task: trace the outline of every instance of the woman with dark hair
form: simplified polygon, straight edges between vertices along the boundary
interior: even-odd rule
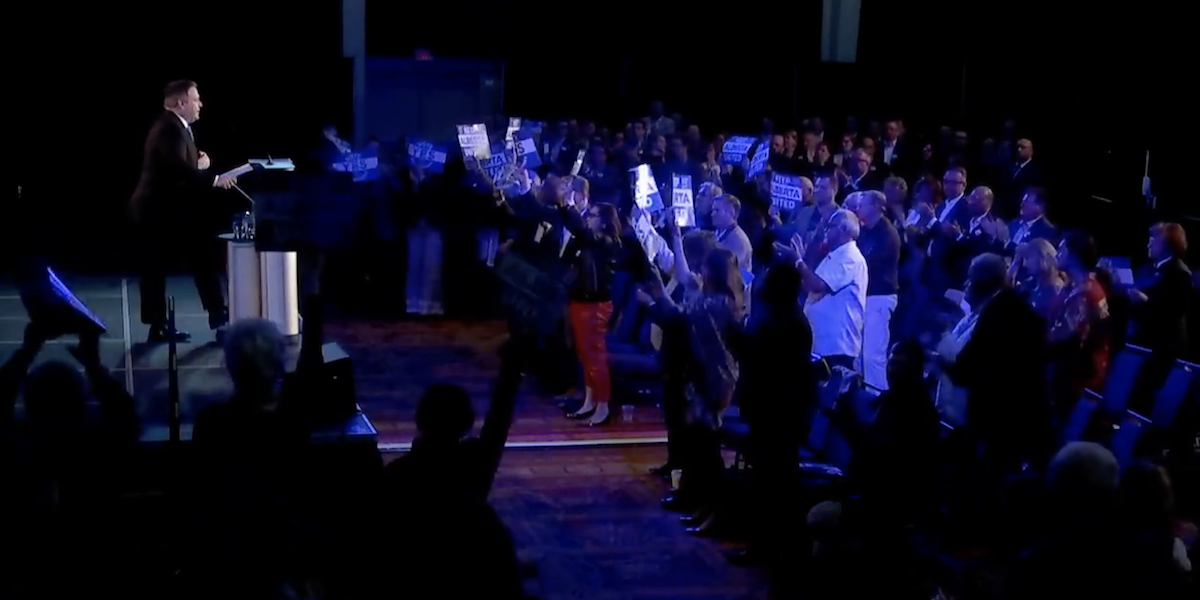
[[[572,191],[570,178],[566,178],[552,195],[565,228],[572,235],[562,255],[569,265],[567,278],[568,316],[579,360],[583,368],[585,391],[583,404],[578,410],[568,413],[568,419],[586,419],[589,426],[607,425],[610,417],[611,384],[606,340],[610,320],[613,314],[612,285],[616,265],[622,254],[621,221],[616,208],[612,204],[598,203],[590,206],[584,216],[567,203]]]
[[[684,476],[679,495],[663,499],[668,508],[694,511],[689,532],[704,535],[712,529],[724,463],[720,453],[719,430],[722,412],[731,404],[739,372],[738,365],[729,348],[729,342],[741,329],[745,310],[744,283],[734,255],[725,249],[714,249],[706,256],[701,269],[700,292],[679,306],[665,293],[661,280],[653,276],[648,291],[638,291],[639,299],[650,306],[652,319],[668,333],[681,336],[680,344],[689,349],[683,369],[683,379],[686,402],[684,454],[681,466]]]

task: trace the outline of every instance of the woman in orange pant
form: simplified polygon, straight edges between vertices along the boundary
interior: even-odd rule
[[[610,416],[611,383],[606,344],[609,321],[613,313],[611,286],[616,264],[621,251],[620,224],[616,207],[603,203],[587,207],[585,214],[576,209],[587,195],[586,179],[566,178],[553,196],[564,226],[571,236],[562,254],[570,266],[567,284],[569,306],[568,315],[579,359],[583,367],[585,391],[583,404],[578,410],[567,414],[568,418],[585,419],[590,426],[608,424]],[[580,201],[572,201],[578,196]]]

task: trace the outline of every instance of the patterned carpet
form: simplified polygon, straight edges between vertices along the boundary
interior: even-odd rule
[[[503,323],[491,322],[476,323],[449,321],[401,322],[370,321],[356,318],[330,321],[326,327],[327,340],[339,342],[353,359],[359,402],[380,432],[380,442],[384,445],[411,443],[415,430],[413,419],[415,408],[424,389],[433,383],[448,382],[463,386],[472,396],[481,419],[488,406],[492,383],[500,365],[497,351],[507,334]],[[602,428],[589,428],[565,419],[553,400],[527,387],[518,402],[510,443],[519,444],[576,443],[594,440],[642,440],[660,438],[665,435],[659,410],[653,406],[635,406],[632,422],[623,422],[615,405],[613,422]]]
[[[668,491],[667,484],[647,474],[647,470],[665,460],[665,450],[661,445],[594,448],[509,449],[504,456],[490,500],[515,536],[519,554],[537,566],[537,578],[529,582],[528,591],[545,600],[637,600],[648,599],[747,600],[765,598],[766,582],[761,571],[730,566],[721,555],[721,543],[687,536],[675,515],[659,508],[659,499]]]

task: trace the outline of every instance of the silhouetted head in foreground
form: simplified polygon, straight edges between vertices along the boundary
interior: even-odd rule
[[[469,395],[461,386],[441,383],[427,387],[418,405],[415,418],[418,431],[422,440],[451,442],[460,440],[469,434],[474,426],[475,414]]]

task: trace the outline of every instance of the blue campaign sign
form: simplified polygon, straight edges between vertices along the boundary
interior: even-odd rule
[[[772,175],[770,192],[773,205],[783,211],[794,211],[802,201],[800,176],[787,174],[773,173]]]
[[[664,206],[661,194],[648,164],[642,164],[630,170],[635,202],[639,208],[653,212],[662,210]]]
[[[746,181],[749,181],[765,170],[769,156],[769,149],[766,143],[760,142],[758,145],[752,158],[750,166],[746,173]]]
[[[515,147],[517,162],[530,169],[535,169],[542,166],[542,161],[539,155],[534,138],[530,132],[522,129],[516,133],[517,143]]]
[[[490,158],[480,161],[480,167],[494,182],[498,180],[505,165],[510,163],[509,153],[505,152],[504,143],[505,142],[501,141],[491,145],[490,150]]]
[[[421,139],[414,139],[407,143],[407,152],[410,166],[421,168],[431,173],[443,174],[447,158],[447,148]]]
[[[732,136],[726,140],[725,144],[721,150],[722,154],[721,162],[725,164],[739,166],[746,157],[756,140],[751,136]]]
[[[364,150],[341,155],[338,160],[331,165],[334,171],[353,173],[353,182],[365,182],[379,180],[379,158],[377,149],[368,148]]]

